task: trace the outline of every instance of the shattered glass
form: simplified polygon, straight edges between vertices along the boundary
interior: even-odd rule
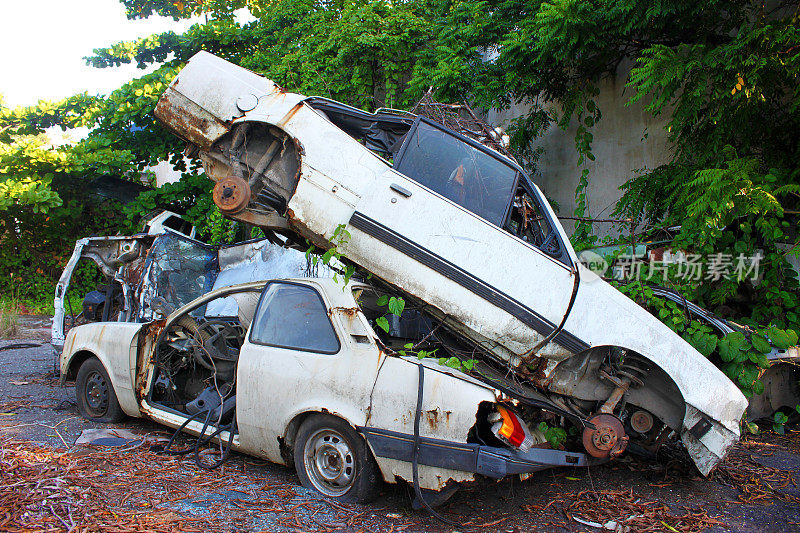
[[[212,290],[219,270],[216,247],[206,245],[171,232],[167,232],[159,236],[154,242],[149,252],[145,276],[147,281],[142,286],[142,293],[139,298],[142,303],[140,319],[147,320],[152,319],[152,310],[148,304],[155,296],[160,296],[171,306],[176,309]]]

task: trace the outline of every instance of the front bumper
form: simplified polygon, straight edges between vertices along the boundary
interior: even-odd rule
[[[521,474],[534,472],[553,467],[568,466],[583,466],[599,464],[605,462],[582,453],[576,453],[557,450],[533,448],[525,452],[470,443],[453,442],[426,437],[420,437],[420,446],[418,454],[418,464],[452,470],[475,473],[498,479],[510,474]],[[359,427],[359,431],[364,435],[376,456],[408,462],[412,462],[414,455],[414,435],[375,428]]]

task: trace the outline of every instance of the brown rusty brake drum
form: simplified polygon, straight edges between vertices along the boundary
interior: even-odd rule
[[[213,192],[213,200],[223,214],[230,215],[240,212],[245,209],[249,202],[251,197],[251,193],[249,185],[244,179],[234,176],[229,176],[216,183]]]

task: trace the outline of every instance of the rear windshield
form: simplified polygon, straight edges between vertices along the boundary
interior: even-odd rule
[[[458,204],[495,225],[502,226],[510,203],[517,176],[516,170],[493,156],[471,145],[454,135],[421,120],[408,140],[396,165],[396,170]]]

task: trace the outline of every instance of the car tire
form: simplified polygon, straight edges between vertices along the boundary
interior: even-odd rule
[[[366,503],[373,500],[377,495],[382,483],[381,474],[365,440],[344,420],[330,415],[322,414],[315,414],[306,419],[299,428],[294,447],[294,463],[302,485],[329,497],[346,502]]]
[[[92,421],[109,423],[121,421],[125,416],[116,396],[113,385],[103,364],[96,357],[91,357],[82,363],[78,371],[76,379],[76,394],[78,411],[85,418]]]

